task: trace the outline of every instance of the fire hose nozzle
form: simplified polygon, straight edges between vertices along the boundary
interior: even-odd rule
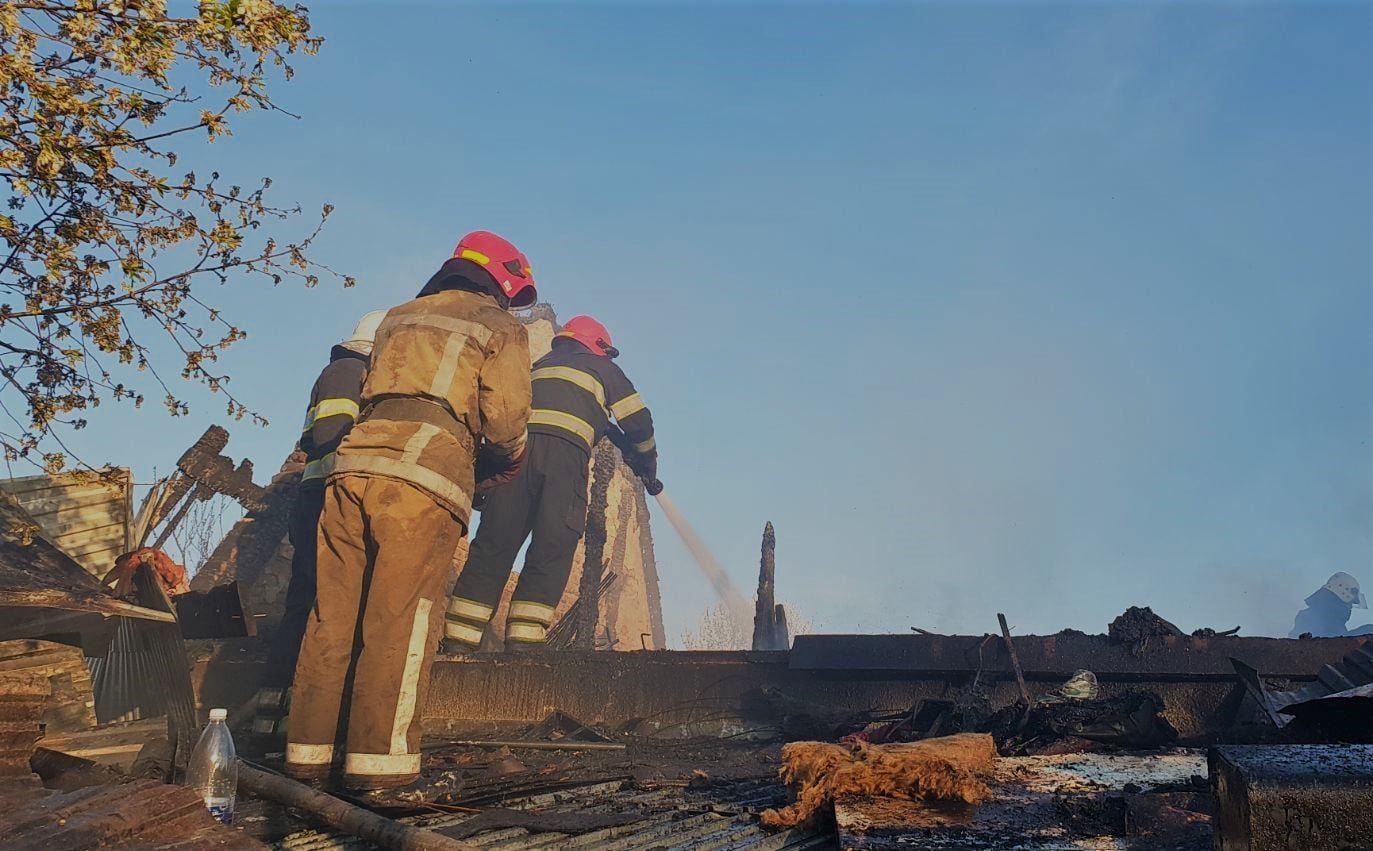
[[[655,478],[653,479],[643,479],[644,486],[648,494],[655,497],[663,491],[664,487],[663,483]]]

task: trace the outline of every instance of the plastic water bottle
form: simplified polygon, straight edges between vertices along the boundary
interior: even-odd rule
[[[210,710],[209,723],[202,733],[190,760],[187,777],[187,785],[199,793],[211,815],[224,824],[232,824],[235,804],[237,783],[237,763],[235,746],[226,723],[227,711],[219,708]]]

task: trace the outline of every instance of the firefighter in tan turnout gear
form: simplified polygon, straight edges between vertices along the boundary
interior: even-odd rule
[[[618,354],[605,327],[589,316],[571,318],[554,339],[552,350],[535,364],[528,459],[512,484],[490,494],[465,565],[449,599],[445,628],[445,652],[476,649],[496,610],[518,552],[532,532],[532,539],[509,606],[505,630],[505,647],[512,651],[542,645],[570,575],[577,545],[585,529],[591,452],[615,420],[624,433],[627,459],[640,478],[656,480],[657,452],[651,413],[623,371],[612,361]]]
[[[359,419],[339,448],[326,487],[318,541],[318,593],[297,668],[288,731],[286,772],[300,779],[324,779],[341,756],[344,786],[356,790],[391,789],[416,781],[420,767],[420,724],[432,659],[439,638],[455,550],[466,533],[474,494],[513,478],[524,456],[531,396],[528,343],[524,327],[507,309],[531,305],[537,296],[528,260],[512,244],[493,234],[478,231],[463,238],[455,252],[413,300],[390,310],[378,329]]]

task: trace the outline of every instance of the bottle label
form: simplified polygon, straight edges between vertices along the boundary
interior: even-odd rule
[[[232,824],[234,799],[230,797],[205,797],[205,803],[211,816],[226,825]]]

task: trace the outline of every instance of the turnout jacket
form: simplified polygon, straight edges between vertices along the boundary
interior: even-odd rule
[[[378,476],[404,481],[421,488],[468,526],[474,491],[514,476],[524,454],[531,395],[528,343],[524,325],[500,307],[493,296],[462,289],[442,289],[392,309],[378,328],[369,374],[362,390],[363,415],[338,448],[333,474]]]
[[[589,453],[607,432],[611,416],[618,423],[636,452],[645,457],[656,457],[656,444],[651,413],[627,376],[611,359],[596,355],[576,340],[560,337],[554,339],[552,350],[533,365],[533,407],[529,422],[529,432],[556,435]]]
[[[341,346],[333,346],[331,360],[314,383],[299,443],[300,448],[306,455],[306,464],[301,481],[302,486],[322,487],[335,462],[335,452],[359,415],[362,390],[367,371],[368,357]]]

